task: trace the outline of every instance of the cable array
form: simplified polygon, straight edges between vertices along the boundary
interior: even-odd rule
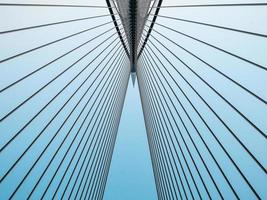
[[[245,7],[257,8],[267,6],[263,3],[239,4],[168,5],[156,7],[161,9],[158,14],[149,14],[144,30],[141,43],[145,44],[139,56],[137,75],[152,163],[156,186],[159,199],[264,199],[267,195],[262,184],[267,184],[267,163],[265,163],[267,138],[266,120],[261,117],[266,115],[266,96],[258,92],[252,87],[253,78],[245,82],[233,73],[246,75],[241,70],[255,71],[266,77],[266,62],[260,63],[240,55],[216,44],[196,36],[197,28],[201,28],[211,34],[216,31],[223,31],[227,34],[234,33],[232,37],[247,36],[251,41],[266,40],[266,34],[218,24],[193,20],[183,17],[176,17],[179,13],[177,9],[202,9],[223,9],[227,13],[227,8],[241,9]],[[231,64],[230,59],[236,59],[240,66],[245,65],[244,69],[227,70]],[[213,52],[220,62],[216,61],[196,51],[200,49],[206,49],[206,53]],[[236,91],[235,98],[241,98],[245,103],[233,99],[227,91]],[[248,109],[256,115],[249,113],[242,104],[250,104],[255,110]],[[261,89],[267,90],[263,83],[258,85]],[[182,28],[183,24],[192,29]],[[252,138],[258,146],[251,143]],[[158,20],[151,20],[156,15]],[[215,82],[226,84],[221,86]],[[150,23],[154,24],[152,30]],[[221,40],[218,35],[217,40]]]
[[[107,6],[63,5],[37,4],[0,4],[1,7],[32,7],[31,9],[42,7],[57,7],[105,9],[105,14],[53,22],[1,31],[0,35],[17,34],[24,31],[28,32],[53,27],[56,31],[58,25],[64,25],[66,30],[75,23],[82,27],[82,23],[87,23],[94,19],[95,26],[87,27],[53,40],[17,53],[1,59],[2,70],[8,65],[20,72],[21,76],[16,76],[7,83],[1,84],[0,97],[3,102],[10,94],[14,97],[19,96],[6,110],[1,111],[0,151],[1,167],[0,177],[1,187],[1,198],[6,199],[22,198],[29,199],[67,199],[71,198],[88,199],[103,199],[104,192],[120,120],[130,72],[129,63],[125,49],[121,47],[121,39],[125,40],[125,34],[119,19],[111,17]],[[35,66],[26,74],[18,67],[25,57],[43,56],[48,48],[51,52],[57,45],[65,44],[68,48],[60,50],[60,54],[55,54],[51,60],[47,60],[39,66]],[[34,89],[24,94],[17,89],[25,86],[25,84],[35,85]],[[120,38],[114,26],[114,20],[118,29],[121,33]],[[14,123],[14,119],[18,120],[13,127],[9,127],[9,123]],[[26,114],[24,118],[18,118],[21,112]],[[46,80],[37,80],[40,75]],[[3,161],[12,154],[8,162]],[[71,44],[72,39],[79,41]],[[39,97],[45,98],[39,103]],[[28,111],[30,106],[34,111]]]
[[[0,118],[0,199],[103,199],[130,74],[136,72],[145,122],[149,148],[158,199],[267,199],[267,169],[267,86],[267,62],[262,56],[267,49],[267,32],[260,27],[255,27],[255,23],[264,24],[262,11],[267,8],[267,3],[168,4],[168,1],[156,0],[139,3],[138,1],[127,2],[106,0],[106,5],[0,3],[0,9],[16,12],[21,11],[27,13],[44,9],[52,15],[67,10],[69,18],[49,20],[43,19],[24,22],[18,27],[8,23],[0,31],[0,42],[7,50],[0,55],[0,103],[1,107]],[[235,24],[233,16],[237,18],[249,10],[256,15],[247,14],[249,19],[242,19],[241,25]],[[146,5],[146,13],[140,12],[140,5]],[[11,51],[12,46],[17,47]]]

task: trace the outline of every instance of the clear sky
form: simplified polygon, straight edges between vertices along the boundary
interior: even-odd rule
[[[143,116],[140,99],[137,82],[134,87],[130,79],[127,92],[123,111],[114,152],[109,175],[105,193],[104,199],[109,200],[120,200],[156,199],[156,192],[151,161],[149,153],[147,140]]]

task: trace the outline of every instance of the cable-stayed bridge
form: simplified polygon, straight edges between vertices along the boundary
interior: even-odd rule
[[[267,199],[267,53],[267,2],[261,1],[204,1],[136,0],[107,0],[102,2],[63,3],[35,2],[0,2],[0,158],[0,199],[103,199],[129,79],[139,90],[158,199]]]

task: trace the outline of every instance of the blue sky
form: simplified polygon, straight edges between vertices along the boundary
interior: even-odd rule
[[[116,143],[107,184],[104,199],[109,200],[128,199],[126,200],[147,199],[156,199],[156,190],[154,180],[152,167],[149,152],[143,116],[137,82],[133,88],[131,79],[128,86],[123,112],[118,133],[118,137]]]

